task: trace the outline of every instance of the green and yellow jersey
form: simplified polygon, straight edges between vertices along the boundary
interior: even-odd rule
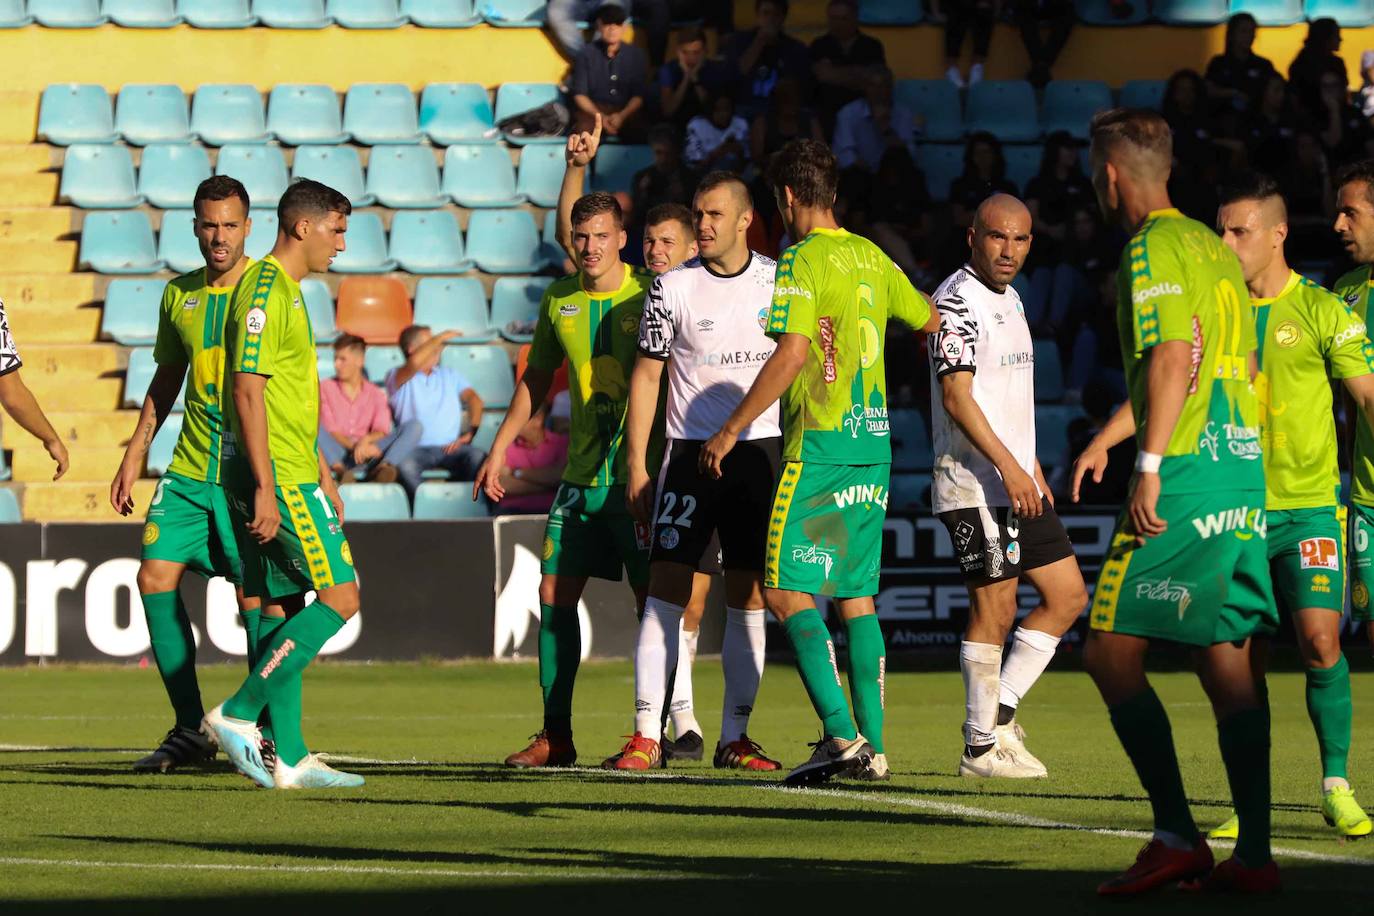
[[[269,447],[277,487],[320,482],[317,449],[319,401],[319,382],[313,333],[299,285],[271,255],[247,269],[234,292],[226,331],[228,371],[268,376],[264,399],[269,431]],[[250,485],[249,466],[242,445],[242,429],[231,398],[227,394],[222,403],[230,438],[225,447],[226,479],[240,486]]]
[[[1148,350],[1167,341],[1186,341],[1193,347],[1188,394],[1164,455],[1160,474],[1165,494],[1229,491],[1264,490],[1264,477],[1259,430],[1259,405],[1250,377],[1250,355],[1256,348],[1255,327],[1239,262],[1212,229],[1171,209],[1152,212],[1124,249],[1118,277],[1118,327],[1127,383],[1137,428],[1137,443],[1143,448],[1148,422]]]
[[[624,441],[624,424],[631,375],[638,348],[638,333],[647,291],[655,276],[650,272],[624,264],[624,279],[619,289],[608,294],[584,291],[580,273],[563,277],[551,284],[543,295],[527,365],[552,372],[568,359],[571,414],[568,460],[562,480],[575,485],[593,487],[624,485],[627,481]]]
[[[1352,478],[1351,501],[1359,505],[1374,506],[1374,433],[1362,412],[1356,412],[1356,438],[1354,454],[1352,461]],[[1334,292],[1367,328],[1360,338],[1363,351],[1367,357],[1374,358],[1374,340],[1368,332],[1370,291],[1374,284],[1370,265],[1364,265],[1346,274],[1336,282]]]
[[[776,339],[789,332],[803,335],[811,342],[805,364],[781,400],[785,460],[841,465],[890,464],[891,450],[885,379],[884,346],[887,322],[891,317],[919,330],[932,315],[930,302],[914,289],[900,269],[871,241],[843,230],[817,228],[782,254],[777,265],[774,298],[765,333]]]
[[[1258,342],[1259,376],[1256,383],[1263,443],[1267,509],[1278,510],[1328,507],[1338,504],[1340,486],[1332,394],[1329,380],[1356,377],[1374,372],[1374,348],[1367,343],[1364,324],[1337,296],[1293,271],[1283,290],[1273,299],[1251,299]]]

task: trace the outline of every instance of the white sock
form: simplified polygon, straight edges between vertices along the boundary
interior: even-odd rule
[[[1012,644],[1001,670],[1000,695],[1000,704],[1015,709],[1044,671],[1054,657],[1060,638],[1045,632],[1018,627],[1015,631]]]
[[[689,631],[684,628],[680,630],[679,647],[670,714],[675,737],[680,739],[690,730],[702,735],[702,730],[694,715],[692,673],[692,669],[697,651],[699,630]]]
[[[1348,780],[1338,777],[1325,777],[1322,786],[1324,794],[1332,791],[1337,788],[1347,790],[1350,788]]]
[[[993,743],[998,711],[999,687],[1002,653],[1002,646],[965,641],[961,643],[960,663],[966,694],[966,721],[964,727],[965,743],[971,746],[985,746]]]
[[[645,737],[662,742],[662,711],[667,689],[668,674],[677,663],[679,652],[679,634],[684,608],[656,598],[648,597],[640,624],[635,654],[635,687],[636,699],[635,730]]]
[[[746,734],[765,664],[766,633],[764,609],[744,609],[728,607],[721,657],[725,686],[720,742],[723,746],[739,739]]]

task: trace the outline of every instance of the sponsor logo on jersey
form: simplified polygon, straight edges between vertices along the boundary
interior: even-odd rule
[[[813,293],[809,290],[795,286],[776,286],[774,293],[775,301],[783,301],[789,298],[796,297],[810,299],[814,298]]]
[[[298,297],[293,297],[292,302],[293,308],[298,309],[301,307],[301,299]]]
[[[1336,539],[1327,537],[1318,537],[1303,540],[1299,543],[1300,553],[1300,565],[1302,569],[1319,568],[1335,570],[1339,569],[1339,552]]]
[[[1033,352],[1029,351],[1019,351],[1021,352],[1007,353],[1003,354],[1000,359],[1000,367],[1007,367],[1029,365],[1033,364],[1034,360]]]
[[[813,543],[794,547],[791,554],[792,562],[807,565],[815,565],[824,567],[824,578],[828,579],[833,568],[834,560],[833,554],[830,550],[819,548]]]
[[[1020,552],[1019,542],[1015,541],[1011,541],[1005,550],[1007,562],[1014,566],[1019,564],[1020,560]]]
[[[266,318],[266,313],[261,307],[255,307],[250,309],[245,318],[245,327],[249,334],[256,335],[260,335],[265,328]]]
[[[999,537],[993,537],[988,539],[985,551],[987,576],[994,579],[1002,577],[1004,561],[1004,556],[1001,546]]]
[[[1250,540],[1256,533],[1263,537],[1267,532],[1267,517],[1262,507],[1239,506],[1192,519],[1192,523],[1199,536],[1205,540],[1230,531],[1243,540]]]
[[[1317,574],[1312,577],[1310,581],[1310,587],[1312,592],[1317,593],[1329,594],[1331,591],[1331,578],[1324,574]]]
[[[574,317],[580,313],[580,306],[572,302],[567,302],[559,306],[559,314],[564,317]]]
[[[890,429],[887,407],[866,407],[855,403],[851,408],[850,415],[844,419],[844,428],[850,431],[852,439],[856,439],[861,431],[880,437],[889,435]]]
[[[750,366],[768,361],[772,351],[744,351],[738,351],[699,353],[693,354],[692,363],[696,368],[705,367]]]
[[[1199,374],[1204,352],[1204,341],[1200,321],[1196,314],[1192,318],[1192,342],[1190,376],[1188,394],[1191,395],[1197,392]]]
[[[1224,424],[1224,429],[1230,454],[1243,460],[1257,460],[1261,458],[1262,450],[1259,429],[1255,427],[1239,426],[1232,424]]]
[[[956,526],[954,532],[954,540],[958,550],[962,552],[967,550],[975,530],[973,526],[966,521],[960,521]]]
[[[671,550],[675,548],[680,541],[680,535],[677,529],[673,527],[665,527],[659,536],[659,542],[660,546],[667,550]]]
[[[637,548],[642,551],[647,551],[651,548],[653,539],[651,526],[637,521],[633,523],[636,543]]]
[[[1364,337],[1367,332],[1366,324],[1356,321],[1333,337],[1333,346],[1339,346],[1355,338]]]
[[[1192,600],[1191,590],[1193,584],[1173,580],[1170,576],[1163,579],[1147,579],[1136,583],[1136,597],[1144,600],[1157,601],[1173,604],[1177,607],[1179,619],[1182,620]]]
[[[938,349],[945,359],[951,363],[957,363],[963,355],[965,348],[965,341],[959,333],[951,330],[942,333],[939,340]]]
[[[1287,349],[1295,346],[1300,342],[1302,335],[1300,328],[1294,320],[1285,320],[1276,327],[1274,334],[1274,342],[1281,348]]]
[[[862,505],[876,506],[886,509],[888,504],[889,494],[888,489],[881,485],[853,485],[839,491],[833,492],[832,496],[838,508]]]
[[[1182,295],[1184,291],[1178,283],[1161,282],[1149,287],[1134,290],[1132,294],[1132,302],[1136,305],[1140,305],[1152,298],[1163,295]]]
[[[714,321],[708,318],[703,318],[696,322],[696,327],[703,332],[712,330],[714,326]]]
[[[192,296],[187,298],[183,304],[183,310],[192,310],[199,304],[199,298],[195,296]]]
[[[1219,461],[1219,436],[1216,431],[1214,421],[1209,421],[1199,436],[1198,445],[1199,454],[1205,451],[1209,453],[1214,462]]]
[[[292,639],[287,638],[272,655],[259,674],[262,679],[267,679],[280,665],[285,659],[297,647]]]
[[[837,378],[834,333],[832,321],[829,316],[823,316],[818,319],[819,334],[823,353],[823,379],[826,384],[833,384]]]

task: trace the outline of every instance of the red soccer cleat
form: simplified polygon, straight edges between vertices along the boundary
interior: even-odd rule
[[[1173,849],[1157,839],[1153,839],[1142,848],[1134,864],[1123,873],[1099,885],[1098,894],[1105,896],[1133,896],[1153,890],[1167,884],[1206,876],[1213,869],[1213,856],[1205,840],[1200,839],[1192,850]]]
[[[524,749],[507,757],[504,765],[519,768],[569,767],[575,764],[577,755],[571,734],[565,735],[551,735],[546,731],[541,731],[532,736],[531,743]]]
[[[618,754],[608,759],[605,763],[606,768],[621,770],[648,770],[661,765],[661,747],[659,742],[645,737],[637,731],[621,749]]]
[[[1272,859],[1264,866],[1257,868],[1246,867],[1233,856],[1219,864],[1207,875],[1180,886],[1185,891],[1203,893],[1272,894],[1281,891],[1281,882],[1277,864]]]
[[[780,762],[766,757],[759,745],[745,735],[735,741],[717,747],[713,761],[715,767],[756,771],[775,771],[781,769]]]

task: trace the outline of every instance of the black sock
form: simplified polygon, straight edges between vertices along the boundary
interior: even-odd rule
[[[1016,708],[1008,706],[1005,704],[999,704],[999,711],[997,719],[997,726],[1004,726],[1010,724],[1014,718],[1016,713]]]
[[[973,759],[980,757],[993,749],[997,745],[993,744],[979,745],[966,745],[966,755]]]

